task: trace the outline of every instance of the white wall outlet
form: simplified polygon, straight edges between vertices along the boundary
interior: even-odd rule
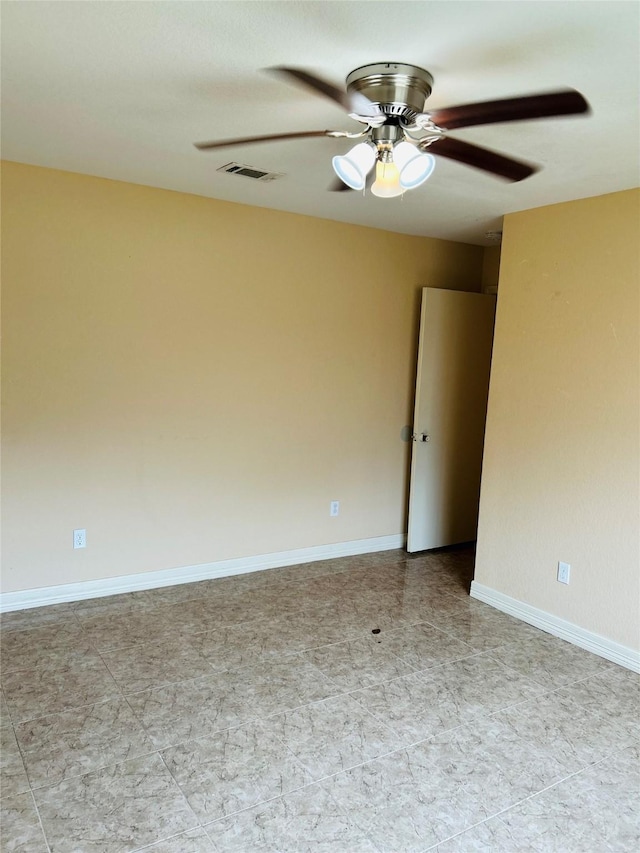
[[[570,571],[571,567],[569,563],[558,561],[557,579],[559,583],[569,584],[570,578]]]
[[[330,502],[330,516],[335,517],[339,515],[340,506],[340,502],[336,500]]]
[[[75,549],[86,548],[86,529],[77,529],[73,531],[73,548]]]

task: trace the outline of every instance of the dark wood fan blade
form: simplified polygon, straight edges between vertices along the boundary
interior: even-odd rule
[[[336,192],[354,192],[354,190],[337,177],[334,182],[328,187],[329,191]],[[375,167],[366,175],[365,190],[369,190],[375,179],[376,173]]]
[[[446,129],[461,128],[476,125],[544,118],[585,113],[589,112],[589,105],[583,96],[575,90],[567,89],[558,92],[469,104],[448,108],[427,111],[436,125]]]
[[[515,182],[520,181],[535,173],[538,169],[533,165],[508,157],[485,148],[447,137],[436,141],[424,149],[436,155],[442,156],[491,173]]]
[[[308,71],[301,69],[289,67],[273,67],[266,70],[286,79],[303,85],[317,93],[322,95],[332,100],[350,113],[356,113],[360,115],[374,117],[380,115],[380,109],[360,93],[352,97],[344,90]]]
[[[275,74],[284,78],[304,85],[316,92],[325,96],[337,103],[345,109],[349,110],[349,99],[346,91],[325,80],[320,78],[309,72],[301,69],[281,66],[265,69],[269,72]]]
[[[331,136],[337,132],[326,130],[319,131],[293,132],[288,133],[251,137],[202,142],[194,143],[195,148],[203,151],[226,147],[273,141],[281,141],[295,139]]]
[[[354,190],[338,178],[336,178],[328,188],[332,192],[343,192],[348,191],[350,192]]]

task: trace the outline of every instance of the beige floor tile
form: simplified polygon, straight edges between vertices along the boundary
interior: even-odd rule
[[[97,654],[91,653],[81,657],[71,658],[65,662],[54,662],[32,670],[23,670],[6,673],[2,675],[2,687],[14,724],[18,722],[120,696],[120,691],[103,661]]]
[[[513,731],[531,744],[544,750],[561,762],[571,773],[596,762],[634,743],[635,737],[615,721],[574,703],[568,698],[556,693],[547,693],[542,696],[498,713],[496,718],[507,724]]]
[[[422,623],[384,633],[384,642],[387,649],[406,661],[416,670],[425,670],[451,660],[460,659],[474,655],[478,652],[467,644],[428,624]]]
[[[571,772],[566,763],[550,754],[542,747],[517,734],[498,714],[473,721],[456,729],[434,737],[417,745],[414,750],[424,757],[430,764],[444,772],[448,778],[463,786],[467,795],[483,805],[488,814],[494,814],[567,777]]]
[[[130,613],[119,611],[95,616],[77,617],[85,635],[99,653],[128,648],[146,643],[166,641],[167,636],[174,637],[182,632],[182,625],[172,618],[171,608],[159,608],[155,610],[136,610]]]
[[[339,686],[346,690],[352,690],[365,687],[405,675],[415,671],[412,666],[389,651],[383,643],[377,639],[377,635],[371,635],[360,639],[328,645],[306,652],[304,656],[308,660]]]
[[[469,600],[467,595],[458,597],[445,589],[437,582],[432,587],[404,588],[398,595],[401,615],[407,624],[427,623],[438,628],[446,627],[449,623],[451,616],[464,615],[469,609]]]
[[[155,611],[162,616],[168,626],[174,626],[185,634],[192,634],[213,629],[220,625],[235,624],[251,621],[256,618],[244,604],[240,595],[232,595],[220,597],[210,595],[199,598],[187,600],[167,605]]]
[[[359,827],[345,815],[338,805],[320,785],[313,785],[226,819],[206,825],[206,829],[213,843],[216,853],[299,853],[330,853],[379,853],[379,850]]]
[[[469,795],[463,784],[445,769],[430,763],[419,749],[403,750],[367,763],[326,780],[322,784],[339,804],[342,811],[369,836],[379,849],[387,852],[418,853],[488,817],[489,813],[478,798]]]
[[[7,725],[11,725],[11,719],[8,707],[4,696],[4,692],[0,688],[0,727],[3,727]]]
[[[521,642],[529,638],[533,639],[545,636],[543,632],[473,599],[466,599],[463,608],[437,611],[425,620],[479,651],[488,651],[513,642]]]
[[[640,789],[640,748],[633,746],[622,751],[523,802],[499,817],[520,844],[526,844],[531,851],[554,851],[558,853],[583,853],[587,851],[634,851],[640,849],[640,822],[638,804]]]
[[[153,751],[153,746],[125,700],[121,698],[42,717],[17,725],[16,732],[31,784],[35,787],[54,784],[67,778],[84,774]]]
[[[220,675],[191,680],[137,693],[130,694],[125,698],[156,748],[165,748],[199,737],[210,735],[233,726],[237,726],[254,716],[250,693],[246,686],[238,684],[236,679],[227,679]]]
[[[272,636],[273,620],[264,620],[239,624],[221,625],[202,632],[196,633],[189,637],[189,643],[203,656],[213,671],[234,669],[255,663],[264,657],[268,657],[274,654]]]
[[[374,629],[386,631],[408,626],[419,620],[408,618],[397,593],[374,593],[368,592],[347,597],[338,594],[330,604],[317,602],[304,612],[323,630],[328,625],[335,624],[336,632],[336,641],[352,639],[369,634]]]
[[[9,725],[0,728],[0,797],[5,797],[29,791],[30,787],[22,757],[16,738],[13,727]]]
[[[24,793],[4,798],[0,802],[0,849],[5,853],[49,853],[33,798],[31,793]]]
[[[34,793],[48,843],[56,853],[113,853],[135,849],[197,827],[198,822],[180,790],[157,754],[124,762],[75,778],[66,780],[54,786],[37,789]]]
[[[488,820],[432,848],[435,853],[524,853],[532,848],[522,845],[500,819],[496,817]]]
[[[557,691],[557,695],[588,710],[600,715],[620,726],[632,736],[640,740],[640,675],[616,668],[615,670],[606,670],[602,673]]]
[[[172,683],[205,676],[211,674],[212,669],[205,658],[185,639],[178,638],[164,642],[148,643],[114,651],[103,652],[102,657],[117,684],[124,693],[135,692]]]
[[[414,742],[453,728],[473,719],[488,715],[502,708],[526,701],[542,692],[541,688],[527,679],[509,671],[496,661],[485,655],[476,656],[446,664],[415,675],[397,679],[352,694],[354,699],[401,736],[405,742]]]
[[[138,849],[135,853],[167,853],[215,853],[215,849],[212,842],[206,832],[203,828],[197,828],[175,836],[172,838]]]
[[[610,668],[611,664],[599,657],[564,641],[543,633],[536,637],[531,637],[527,631],[527,636],[494,650],[494,656],[507,666],[536,681],[549,690],[567,685]]]
[[[16,630],[28,630],[66,622],[74,622],[75,603],[70,602],[7,612],[0,614],[0,634],[4,635]]]
[[[3,633],[0,639],[0,651],[2,670],[4,674],[18,670],[30,669],[56,662],[61,662],[85,655],[92,649],[88,638],[75,620],[70,622],[54,622],[27,630],[23,629]]]
[[[201,822],[206,823],[256,805],[302,787],[311,781],[310,776],[283,743],[266,730],[259,722],[254,722],[201,739],[189,741],[179,746],[163,751],[162,757]]]
[[[229,669],[253,664],[286,655],[299,653],[311,648],[343,640],[346,630],[342,622],[333,618],[322,620],[306,613],[296,613],[289,617],[276,619],[265,617],[251,622],[232,625],[223,625],[211,630],[192,635],[188,640],[206,659],[214,670]]]
[[[400,747],[401,743],[397,736],[348,696],[339,696],[271,717],[264,721],[266,729],[282,740],[316,780],[377,757]]]
[[[247,691],[248,701],[254,717],[264,717],[319,701],[343,691],[329,679],[316,667],[307,661],[300,655],[291,655],[284,658],[266,662],[236,670],[229,675],[238,685],[238,689],[244,687]]]

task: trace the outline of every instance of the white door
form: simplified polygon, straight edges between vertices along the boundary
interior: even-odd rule
[[[407,550],[413,552],[474,540],[476,536],[482,457],[495,311],[495,296],[430,288],[423,288],[412,449]]]

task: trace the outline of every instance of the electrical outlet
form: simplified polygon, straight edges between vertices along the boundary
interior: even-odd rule
[[[335,517],[339,515],[340,502],[336,500],[330,502],[330,516]]]
[[[86,548],[86,529],[77,529],[73,531],[73,548],[75,549]]]
[[[569,584],[570,578],[570,571],[571,567],[569,563],[558,561],[557,579],[559,583]]]

